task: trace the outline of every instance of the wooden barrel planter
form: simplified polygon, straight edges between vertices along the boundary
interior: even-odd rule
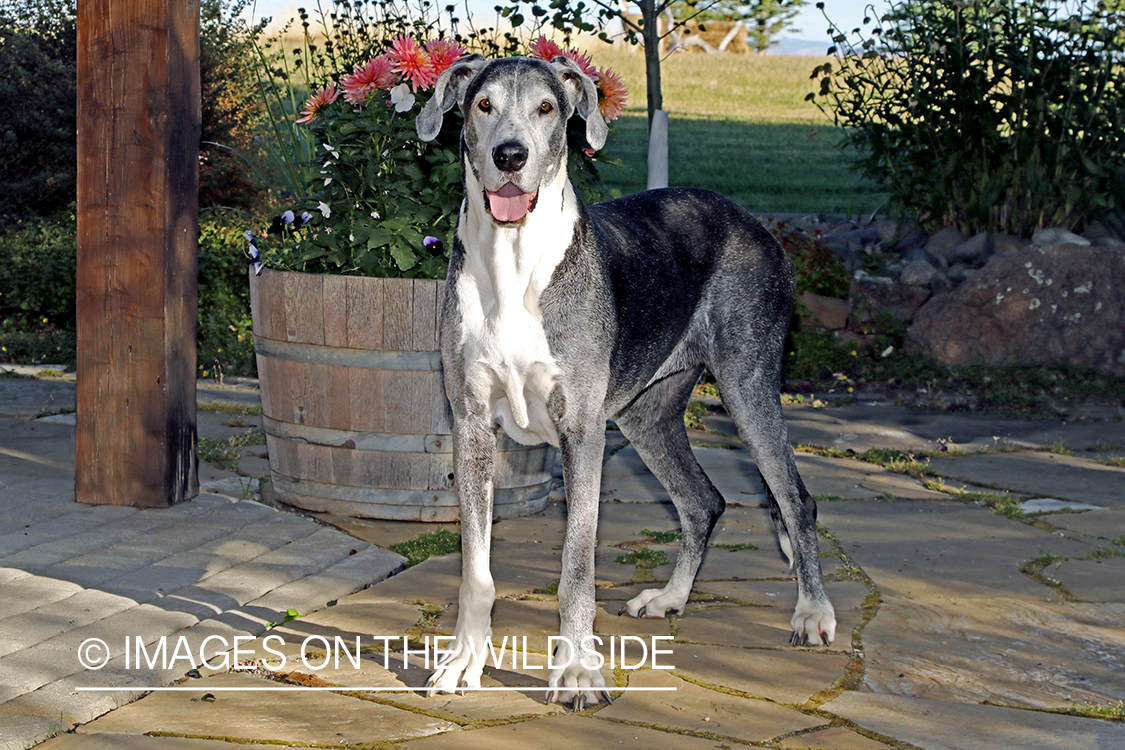
[[[268,452],[275,496],[284,503],[304,509],[371,518],[442,522],[457,521],[459,514],[452,465],[451,413],[444,391],[438,347],[438,319],[444,281],[385,279],[281,272],[265,269],[260,276],[250,273],[253,327]],[[555,450],[545,445],[530,447],[499,437],[493,514],[499,518],[530,514],[546,507]]]

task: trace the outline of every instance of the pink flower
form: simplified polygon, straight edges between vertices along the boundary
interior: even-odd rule
[[[455,41],[438,39],[427,43],[425,48],[430,60],[435,78],[449,68],[462,56],[466,53],[467,49]]]
[[[598,72],[597,85],[602,95],[598,104],[599,109],[605,121],[611,121],[617,118],[623,109],[627,99],[627,88],[620,76],[607,67],[602,69]]]
[[[597,84],[599,74],[593,63],[589,54],[572,49],[562,50],[562,55],[577,64],[580,69]]]
[[[363,104],[371,92],[392,87],[397,81],[392,61],[384,55],[377,58],[369,59],[364,65],[357,64],[353,73],[343,78],[341,82],[345,100],[352,104]]]
[[[556,43],[543,36],[541,36],[529,45],[532,56],[550,62],[556,57],[564,54],[564,50]]]
[[[317,119],[320,115],[324,107],[336,101],[339,94],[334,84],[329,84],[316,92],[306,101],[302,116],[296,121],[304,125]]]
[[[419,47],[413,38],[404,35],[395,39],[387,56],[394,64],[394,70],[410,82],[413,90],[417,91],[419,87],[427,88],[433,85],[437,77],[429,55],[423,48]]]

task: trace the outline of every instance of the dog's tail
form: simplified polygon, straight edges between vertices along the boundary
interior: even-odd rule
[[[506,375],[506,381],[505,388],[513,420],[519,429],[526,430],[529,426],[529,421],[526,397],[524,391],[524,382],[514,366],[510,366]]]
[[[766,493],[771,519],[773,520],[780,547],[789,564],[789,570],[793,570],[794,560],[794,553],[790,536],[779,506],[767,482],[759,470],[759,476]]]

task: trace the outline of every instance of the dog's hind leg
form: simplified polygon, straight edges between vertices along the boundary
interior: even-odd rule
[[[649,468],[667,490],[677,510],[682,528],[681,549],[669,581],[663,589],[646,589],[627,603],[621,612],[636,617],[660,618],[670,613],[683,613],[713,527],[725,508],[725,501],[704,473],[690,448],[683,417],[690,393],[702,370],[702,365],[675,373],[649,386],[616,418],[617,424]]]
[[[733,357],[713,368],[725,406],[737,424],[740,434],[752,451],[776,510],[771,509],[782,545],[798,578],[798,603],[791,621],[792,629],[791,642],[795,645],[818,645],[832,643],[837,622],[823,583],[816,526],[816,504],[798,474],[779,399],[777,367],[768,365],[764,356],[760,356],[757,362],[748,367]]]
[[[493,507],[493,475],[496,439],[486,419],[470,415],[454,421],[453,434],[454,469],[459,495],[462,551],[462,581],[460,586],[458,616],[453,640],[427,682],[428,694],[453,692],[460,687],[479,687],[491,638],[491,611],[495,598],[495,589],[489,566],[491,530]]]

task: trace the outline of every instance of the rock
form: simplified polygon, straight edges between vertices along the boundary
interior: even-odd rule
[[[864,260],[859,254],[848,247],[843,245],[834,245],[825,241],[825,246],[832,250],[840,259],[844,264],[850,274],[864,267]]]
[[[858,229],[858,225],[850,221],[845,221],[837,226],[825,235],[824,239],[834,238],[852,231]]]
[[[913,229],[894,245],[895,250],[904,255],[916,249],[924,248],[930,236],[924,231],[920,229]]]
[[[872,284],[891,285],[896,283],[894,279],[886,276],[875,276],[868,274],[864,269],[855,270],[854,278],[855,282],[860,282]]]
[[[902,256],[902,261],[907,265],[916,260],[925,260],[936,268],[944,268],[949,265],[944,259],[933,255],[922,248],[918,248]]]
[[[964,279],[969,271],[963,263],[956,263],[948,269],[947,274],[948,278],[952,281],[960,281]]]
[[[1049,228],[1037,230],[1033,235],[1032,241],[1035,246],[1040,247],[1047,247],[1068,244],[1074,245],[1087,246],[1091,244],[1089,240],[1062,228]]]
[[[874,228],[865,228],[850,231],[846,233],[834,236],[832,241],[836,244],[843,244],[849,249],[856,253],[869,252],[869,248],[875,246],[880,240],[879,231]]]
[[[1125,242],[1114,237],[1104,236],[1092,240],[1092,245],[1098,247],[1119,250],[1125,249]]]
[[[929,290],[923,287],[900,284],[889,284],[867,283],[863,281],[856,281],[851,284],[850,295],[853,305],[852,322],[861,324],[872,322],[878,311],[886,311],[895,319],[901,322],[909,322],[915,313],[930,296]]]
[[[803,325],[833,330],[845,328],[852,306],[848,301],[807,292],[803,292],[799,297],[808,309],[808,315],[802,318]]]
[[[1093,243],[1097,240],[1104,238],[1121,239],[1110,229],[1103,223],[1099,221],[1092,221],[1081,235],[1085,238],[1089,240]]]
[[[935,256],[946,259],[952,250],[966,241],[966,238],[962,232],[955,227],[945,227],[929,238],[925,245],[925,250]]]
[[[978,264],[983,262],[992,255],[995,249],[993,238],[989,232],[981,232],[952,249],[946,259],[951,264],[957,263]]]
[[[1006,234],[994,233],[992,236],[994,247],[994,254],[1009,253],[1013,253],[1024,249],[1031,244],[1027,241],[1015,236]]]
[[[934,297],[919,309],[907,337],[908,350],[927,353],[945,365],[1039,363],[1061,363],[1090,367],[1125,376],[1125,294],[1125,255],[1115,249],[1071,244],[1028,249],[990,262],[949,294]]]
[[[917,229],[917,221],[911,218],[880,217],[876,220],[874,225],[879,235],[879,240],[886,243],[890,243],[898,239],[904,238],[913,232]]]
[[[938,269],[929,262],[923,259],[911,261],[902,272],[899,281],[903,284],[917,286],[929,286],[938,273]]]

